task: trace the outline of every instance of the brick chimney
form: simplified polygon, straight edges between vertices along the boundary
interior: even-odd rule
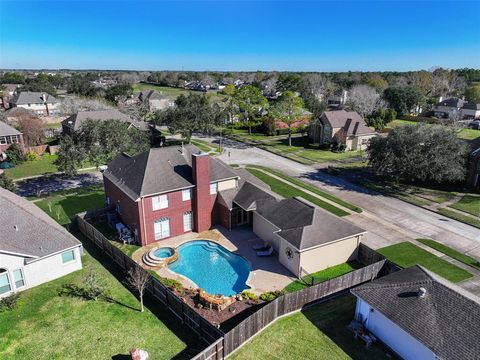
[[[347,118],[344,128],[346,133],[347,133],[350,126],[352,122],[352,119],[351,118]]]
[[[195,185],[193,203],[193,208],[194,228],[197,233],[211,229],[212,203],[210,192],[210,158],[208,154],[204,153],[199,153],[197,154],[192,154],[192,171],[193,181]]]

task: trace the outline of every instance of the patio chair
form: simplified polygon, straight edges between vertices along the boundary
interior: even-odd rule
[[[272,255],[273,251],[273,247],[271,246],[269,246],[266,250],[258,251],[256,252],[257,256],[262,257],[264,257]]]

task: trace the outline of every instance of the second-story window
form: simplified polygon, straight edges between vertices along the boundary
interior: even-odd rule
[[[191,195],[192,189],[190,188],[188,189],[186,189],[182,190],[182,201],[186,201],[191,200]]]
[[[160,196],[152,197],[152,210],[158,210],[168,208],[168,195],[158,195]]]
[[[212,195],[217,193],[218,187],[218,183],[211,183],[210,186],[210,194]]]

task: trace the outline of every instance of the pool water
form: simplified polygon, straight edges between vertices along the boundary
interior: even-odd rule
[[[246,284],[251,269],[249,263],[242,257],[231,252],[220,245],[210,241],[204,240],[196,240],[183,244],[177,248],[179,255],[178,260],[168,265],[169,269],[190,279],[198,286],[211,294],[221,294],[226,296],[230,296],[239,293],[248,288]]]
[[[174,254],[174,250],[172,248],[166,247],[156,249],[153,253],[153,255],[161,259],[170,257]]]

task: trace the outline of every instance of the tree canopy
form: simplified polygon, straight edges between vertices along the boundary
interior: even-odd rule
[[[285,91],[280,97],[273,107],[271,112],[274,117],[279,120],[285,123],[288,127],[288,141],[290,147],[291,145],[291,129],[294,122],[303,114],[304,108],[304,103],[302,99],[293,92],[289,91]]]
[[[422,106],[425,102],[424,96],[419,88],[415,86],[393,86],[395,87],[390,87],[385,90],[384,95],[385,100],[387,100],[392,108],[396,111],[398,115],[404,115],[408,114],[417,106]]]
[[[417,125],[397,127],[392,130],[387,137],[378,137],[371,139],[367,150],[371,165],[378,174],[385,176],[393,177],[398,180],[442,183],[449,182],[463,181],[466,174],[466,163],[468,152],[468,147],[464,141],[458,138],[453,130],[444,126],[419,124]]]
[[[244,114],[246,124],[249,128],[249,133],[251,133],[251,128],[254,124],[253,122],[254,116],[259,115],[268,105],[268,101],[263,95],[261,90],[254,86],[250,85],[245,85],[236,90],[233,95],[233,100],[238,107],[240,111]]]

